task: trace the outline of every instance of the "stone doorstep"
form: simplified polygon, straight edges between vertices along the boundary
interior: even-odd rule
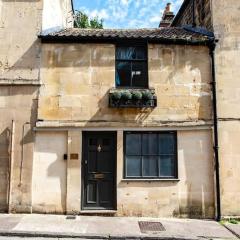
[[[0,230],[0,236],[15,237],[32,237],[53,238],[67,238],[94,239],[113,239],[118,240],[116,239],[137,240],[188,240],[200,240],[203,238],[192,238],[180,237],[168,236],[148,235],[123,235],[125,234],[120,235],[90,234],[84,234],[61,232],[48,232],[28,231],[4,231]]]

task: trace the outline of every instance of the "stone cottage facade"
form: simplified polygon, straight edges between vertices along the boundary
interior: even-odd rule
[[[74,214],[113,214],[117,216],[144,216],[214,218],[218,213],[217,202],[218,188],[216,182],[216,159],[215,132],[219,129],[220,180],[223,215],[239,215],[237,201],[235,206],[228,207],[228,202],[238,186],[237,166],[230,172],[228,164],[237,164],[237,157],[234,162],[231,154],[225,157],[226,148],[220,148],[226,141],[233,152],[235,140],[229,140],[233,124],[224,120],[216,127],[216,117],[213,87],[213,60],[209,52],[215,42],[213,36],[207,32],[200,32],[184,23],[185,10],[188,4],[186,0],[171,27],[154,29],[118,30],[84,30],[71,28],[72,22],[72,10],[71,1],[56,1],[52,5],[44,1],[20,2],[18,10],[12,10],[15,3],[2,1],[0,5],[1,35],[7,40],[0,43],[1,53],[0,111],[2,115],[0,140],[1,144],[0,187],[0,210],[11,212]],[[16,31],[18,26],[8,17],[10,13],[18,17],[18,23],[30,25],[27,33]],[[232,190],[227,191],[228,181],[224,174],[232,175]],[[220,65],[221,46],[216,55],[216,66]],[[224,73],[216,69],[216,82]],[[217,100],[224,84],[221,88],[217,87]],[[59,10],[53,16],[52,6]],[[224,111],[220,100],[218,111]],[[217,16],[211,7],[210,15]],[[15,38],[12,34],[18,34]]]

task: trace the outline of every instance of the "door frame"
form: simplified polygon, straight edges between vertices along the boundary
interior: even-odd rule
[[[93,130],[95,131],[82,131],[82,152],[81,171],[81,211],[100,211],[98,212],[109,210],[109,211],[113,210],[117,210],[117,163],[117,131],[104,131],[98,130],[100,131]],[[85,185],[85,168],[86,170],[85,163],[85,159],[86,153],[85,149],[86,145],[86,137],[88,133],[94,134],[92,133],[101,134],[111,133],[113,137],[114,141],[114,150],[113,155],[115,156],[114,158],[113,175],[114,173],[113,186],[113,208],[109,209],[110,208],[100,208],[102,207],[94,208],[84,207],[85,193],[84,189]]]

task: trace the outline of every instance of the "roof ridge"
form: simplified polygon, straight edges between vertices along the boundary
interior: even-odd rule
[[[202,34],[202,33],[191,31],[182,27],[167,27],[165,28],[149,28],[127,29],[93,29],[87,28],[83,29],[79,28],[66,28],[60,31],[50,33],[47,35],[43,34],[39,36],[43,39],[51,38],[55,40],[59,39],[69,41],[89,41],[100,40],[104,41],[121,39],[136,40],[144,39],[148,41],[171,41],[175,43],[180,41],[184,43],[189,43],[189,41],[193,43],[201,43],[210,41],[210,37]]]

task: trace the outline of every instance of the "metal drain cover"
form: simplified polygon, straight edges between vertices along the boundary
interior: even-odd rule
[[[162,231],[166,231],[162,224],[163,223],[157,222],[152,222],[144,221],[140,221],[138,222],[139,226],[139,227],[142,233],[157,233]]]

